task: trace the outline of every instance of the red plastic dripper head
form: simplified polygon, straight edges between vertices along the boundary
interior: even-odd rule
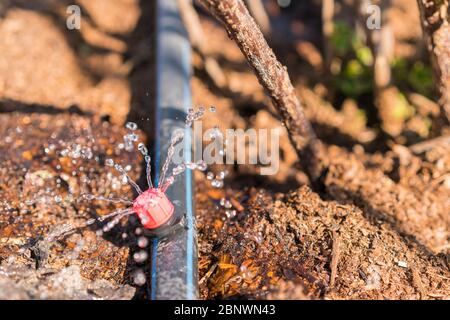
[[[161,190],[156,188],[152,188],[147,190],[141,194],[134,200],[133,205],[133,210],[138,216],[143,226],[147,229],[154,229],[159,227],[163,225],[171,219],[174,213],[174,206],[165,194]]]

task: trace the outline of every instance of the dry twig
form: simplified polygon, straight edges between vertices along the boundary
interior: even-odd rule
[[[335,281],[337,274],[337,268],[340,256],[340,243],[341,241],[339,235],[336,230],[333,230],[332,236],[333,234],[332,254],[332,258],[330,266],[331,266],[331,271],[330,282],[329,286],[334,288]]]
[[[435,138],[421,142],[414,144],[409,147],[415,154],[420,154],[432,149],[438,146],[447,147],[450,143],[450,136],[442,136]]]

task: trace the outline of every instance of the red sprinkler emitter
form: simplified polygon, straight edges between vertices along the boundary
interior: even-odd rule
[[[149,229],[155,229],[160,227],[166,224],[173,217],[174,211],[174,207],[172,203],[166,195],[161,189],[157,188],[152,188],[145,191],[136,198],[133,202],[133,210],[139,218],[144,228]]]
[[[92,200],[92,199],[103,200],[113,202],[121,202],[132,206],[124,208],[103,216],[97,220],[102,221],[110,218],[114,218],[102,228],[104,232],[111,230],[122,218],[129,215],[136,214],[144,228],[159,234],[156,229],[166,229],[161,227],[171,225],[175,220],[175,209],[173,204],[166,194],[167,189],[174,183],[176,176],[184,172],[188,168],[192,170],[197,169],[204,171],[207,167],[205,161],[200,161],[196,163],[189,162],[180,164],[173,169],[171,175],[165,178],[174,154],[175,145],[183,139],[184,135],[184,131],[177,131],[172,138],[165,162],[162,168],[158,184],[154,187],[151,176],[151,160],[147,149],[143,143],[139,143],[138,149],[144,157],[146,164],[146,176],[148,185],[148,189],[144,191],[129,176],[124,168],[119,164],[114,163],[113,159],[108,159],[104,162],[109,166],[113,167],[125,177],[127,182],[134,188],[138,195],[134,200],[119,198],[106,198],[102,196],[96,196],[85,193],[85,198]],[[197,120],[203,116],[204,112],[204,108],[196,112],[192,109],[189,110],[186,120],[186,126],[190,127],[193,121]],[[136,134],[131,133],[125,137],[126,143],[132,144],[132,142],[137,140]],[[137,124],[130,122],[125,125],[129,130],[133,131],[137,129]],[[91,219],[88,224],[94,223],[96,219]]]

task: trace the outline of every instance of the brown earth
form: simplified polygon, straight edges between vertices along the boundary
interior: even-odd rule
[[[227,128],[280,128],[282,132],[280,144],[282,158],[280,169],[275,176],[258,176],[259,168],[254,166],[229,166],[230,176],[226,179],[224,191],[217,191],[203,175],[198,175],[197,207],[199,220],[201,294],[203,298],[336,299],[450,299],[449,243],[450,237],[450,154],[446,145],[435,144],[424,152],[416,153],[409,148],[381,137],[378,128],[369,128],[366,118],[360,116],[356,102],[348,99],[339,111],[323,99],[323,85],[318,83],[312,91],[302,84],[315,75],[296,74],[296,69],[289,69],[306,107],[306,112],[321,139],[328,144],[327,153],[331,163],[324,181],[323,190],[314,193],[307,185],[307,178],[301,170],[284,128],[278,120],[271,105],[234,44],[228,39],[220,27],[205,18],[203,22],[206,37],[215,58],[220,62],[228,78],[230,90],[219,90],[210,84],[200,65],[196,65],[196,76],[192,81],[195,105],[215,105],[219,111],[215,113],[208,113],[203,122],[205,126]],[[399,48],[403,45],[410,50],[409,41],[418,39],[417,29],[395,28]],[[221,198],[231,199],[238,214],[230,219],[219,202]],[[388,15],[406,18],[404,2],[400,2]],[[406,49],[398,49],[407,55]]]
[[[116,227],[114,232],[104,236],[95,231],[100,228],[100,223],[85,228],[86,220],[115,211],[117,207],[101,201],[93,203],[82,197],[86,193],[111,197],[132,198],[131,190],[120,181],[110,167],[105,166],[105,159],[111,157],[115,162],[131,166],[135,169],[130,174],[135,178],[139,175],[140,163],[136,153],[126,152],[118,146],[126,130],[95,118],[90,119],[76,115],[62,114],[57,116],[33,114],[27,115],[12,113],[0,115],[3,125],[1,129],[0,154],[2,165],[0,172],[0,194],[2,199],[0,221],[0,256],[2,275],[15,274],[21,266],[20,272],[30,273],[34,269],[50,269],[47,274],[51,275],[64,268],[71,266],[79,266],[79,274],[85,278],[93,281],[103,279],[117,285],[132,283],[131,274],[134,265],[129,259],[132,249],[130,244],[137,242],[129,224]],[[65,150],[76,152],[76,145],[81,146],[80,156],[72,156],[65,154]],[[56,295],[53,291],[48,297],[61,298],[72,298],[66,295]],[[130,233],[130,238],[122,239],[122,233]],[[32,299],[40,295],[31,294]]]
[[[137,287],[133,281],[133,274],[141,265],[132,259],[137,249],[136,220],[124,221],[107,234],[101,234],[102,222],[86,227],[86,222],[120,208],[102,201],[89,201],[81,196],[85,193],[113,197],[133,198],[133,194],[128,186],[124,185],[113,169],[105,165],[105,158],[111,158],[124,166],[131,165],[130,175],[136,180],[140,175],[142,161],[137,150],[129,152],[120,147],[126,131],[123,125],[127,118],[139,123],[148,123],[147,115],[152,104],[148,96],[152,86],[151,43],[152,5],[140,6],[137,1],[117,1],[105,3],[79,1],[83,9],[82,29],[69,31],[65,23],[67,2],[44,0],[30,2],[18,0],[5,2],[0,9],[0,122],[0,156],[2,164],[0,171],[0,285],[5,298],[14,296],[23,299],[128,299],[146,294],[146,287]],[[72,156],[63,153],[65,149],[74,150],[78,144],[82,155]],[[127,8],[127,19],[120,18],[124,8]],[[145,141],[145,134],[140,132],[141,139]]]
[[[312,191],[286,133],[262,89],[237,48],[211,19],[202,17],[210,50],[224,70],[228,80],[227,90],[221,90],[213,86],[195,57],[195,76],[192,80],[194,106],[216,106],[217,112],[205,115],[204,127],[237,128],[281,128],[281,167],[275,176],[261,176],[257,166],[230,166],[224,189],[213,188],[203,174],[196,173],[201,298],[320,299],[450,299],[450,238],[450,156],[447,145],[435,144],[420,153],[400,143],[408,139],[387,139],[371,116],[360,116],[364,106],[353,100],[326,102],[330,88],[318,80],[320,75],[310,63],[320,50],[320,36],[310,32],[313,28],[299,22],[292,26],[297,40],[309,42],[306,51],[277,45],[276,52],[288,66],[298,92],[305,102],[307,114],[319,136],[327,145],[330,165],[321,190]],[[103,1],[77,1],[87,13],[87,19],[80,32],[65,29],[65,1],[34,1],[10,0],[0,7],[0,134],[0,209],[0,286],[14,287],[19,298],[129,298],[133,295],[131,275],[137,266],[132,257],[136,244],[133,221],[117,227],[107,235],[96,234],[99,225],[67,231],[65,226],[82,227],[87,219],[113,211],[115,206],[76,200],[82,187],[96,194],[133,196],[127,186],[114,187],[110,168],[104,166],[105,155],[113,155],[116,160],[133,166],[132,177],[140,175],[140,161],[135,154],[116,149],[124,134],[123,123],[128,119],[135,120],[148,135],[152,131],[147,118],[152,102],[151,6],[131,0]],[[413,11],[404,11],[406,1],[395,1],[391,14],[406,23],[393,26],[399,43],[395,53],[410,58],[418,55],[411,42],[418,41],[419,33]],[[94,159],[77,159],[76,165],[56,151],[44,152],[53,141],[74,142],[94,150]],[[220,205],[222,197],[230,199],[238,215],[229,219]],[[56,285],[63,278],[78,283],[76,290],[68,292]],[[423,113],[419,110],[416,120],[403,129],[402,134],[419,129]],[[54,289],[39,295],[40,284]],[[86,170],[72,175],[75,166]],[[26,204],[30,197],[44,200]],[[145,297],[145,287],[136,297]],[[125,231],[131,238],[121,239]]]

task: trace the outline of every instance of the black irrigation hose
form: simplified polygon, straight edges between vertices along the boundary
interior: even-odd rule
[[[190,79],[191,73],[191,49],[187,34],[179,14],[178,0],[157,0],[156,5],[156,125],[157,134],[154,157],[156,172],[160,171],[162,164],[165,160],[172,133],[178,128],[185,128],[185,120],[187,112],[191,105]],[[175,215],[180,218],[184,216],[184,228],[180,228],[172,235],[162,238],[154,238],[152,242],[151,263],[151,299],[198,299],[197,241],[195,223],[195,215],[192,171],[187,170],[179,176],[167,192],[168,197],[175,202]],[[190,147],[190,131],[186,130],[184,142]],[[159,173],[155,173],[155,183],[157,184],[159,177]],[[190,160],[191,154],[185,154],[186,161]]]

